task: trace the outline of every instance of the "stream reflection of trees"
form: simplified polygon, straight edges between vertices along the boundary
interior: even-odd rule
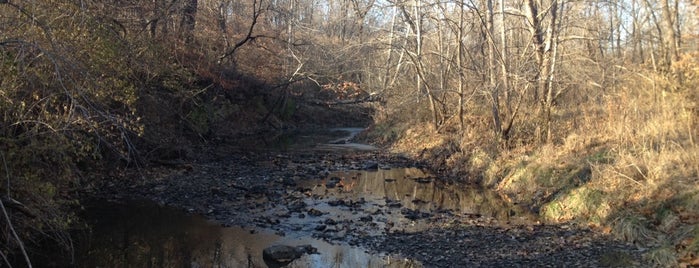
[[[79,267],[267,267],[262,258],[262,249],[273,244],[311,244],[318,249],[321,254],[307,255],[292,263],[290,267],[327,267],[330,263],[334,267],[413,267],[417,265],[409,261],[389,261],[384,258],[367,254],[362,249],[327,244],[322,241],[286,238],[267,233],[253,233],[242,228],[222,228],[201,218],[170,209],[163,208],[153,205],[108,205],[101,205],[89,213],[88,217],[94,227],[90,238],[79,242],[77,259]]]
[[[447,183],[437,179],[416,168],[396,168],[388,170],[336,172],[328,177],[340,177],[345,186],[340,193],[329,192],[339,197],[344,196],[352,198],[372,198],[376,200],[385,199],[399,201],[403,207],[415,210],[428,211],[453,210],[451,211],[472,214],[479,214],[507,220],[511,215],[527,215],[526,211],[505,201],[494,191],[459,183]]]

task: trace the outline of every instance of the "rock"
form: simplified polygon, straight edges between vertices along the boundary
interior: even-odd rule
[[[210,191],[213,195],[221,195],[226,194],[218,187],[212,187],[211,186]]]
[[[279,182],[283,185],[289,187],[293,187],[297,186],[297,184],[295,180],[292,178],[286,177],[279,180]]]
[[[341,231],[336,232],[333,236],[332,238],[338,240],[344,239],[346,235],[347,232],[345,230],[341,230]]]
[[[292,246],[284,245],[275,245],[268,247],[263,250],[263,259],[267,262],[271,262],[274,264],[280,265],[287,264],[294,260],[299,258],[305,254],[312,254],[317,253],[317,249],[309,245]]]
[[[425,201],[418,198],[416,198],[411,201],[414,204],[426,204],[430,202],[426,201]]]
[[[283,218],[289,218],[291,217],[291,213],[288,211],[282,211],[284,212],[279,212],[275,214],[276,217]]]
[[[329,205],[333,207],[338,206],[343,206],[347,205],[345,201],[341,199],[337,200],[332,200],[327,202],[328,204]]]
[[[433,181],[433,179],[429,177],[425,177],[421,178],[415,178],[414,180],[418,183],[429,183]]]
[[[275,225],[280,224],[281,221],[278,219],[274,218],[264,217],[264,221],[269,224],[271,225]]]
[[[341,178],[337,177],[332,177],[327,181],[326,185],[325,183],[326,188],[335,188],[337,185],[341,180]]]
[[[365,222],[369,222],[373,220],[373,218],[371,216],[367,215],[368,216],[360,217],[359,219],[360,221]]]
[[[398,208],[402,207],[402,205],[399,200],[388,200],[387,198],[386,202],[386,206],[390,208]]]
[[[425,212],[421,212],[418,210],[414,210],[406,208],[402,208],[404,209],[401,209],[401,213],[403,214],[405,218],[412,220],[416,220],[421,219],[428,218],[432,215],[429,213]]]
[[[323,215],[323,212],[320,211],[314,208],[310,208],[312,209],[309,209],[307,213],[309,214],[307,215],[314,216],[319,216]]]
[[[363,166],[363,168],[361,169],[368,170],[378,170],[379,165],[378,164],[377,162],[373,161],[367,161]]]
[[[287,205],[287,209],[291,212],[300,212],[308,205],[302,200],[297,200]]]

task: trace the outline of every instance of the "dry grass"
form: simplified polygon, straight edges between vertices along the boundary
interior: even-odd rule
[[[697,143],[697,119],[699,115],[699,55],[689,55],[677,64],[672,74],[664,75],[641,69],[620,69],[617,86],[597,90],[592,97],[570,106],[559,107],[556,111],[556,136],[560,138],[555,143],[539,146],[526,142],[503,150],[493,141],[487,124],[474,124],[458,137],[456,133],[437,134],[425,125],[412,126],[393,147],[396,151],[407,152],[426,158],[439,156],[447,159],[440,164],[448,166],[447,170],[459,170],[461,175],[497,190],[514,201],[539,208],[542,219],[551,223],[575,221],[604,227],[621,239],[651,247],[646,259],[658,266],[671,266],[695,262],[699,253],[699,150]],[[455,141],[459,142],[457,150],[445,145]],[[488,120],[472,120],[480,123]]]

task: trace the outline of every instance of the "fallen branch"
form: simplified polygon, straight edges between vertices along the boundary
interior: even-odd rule
[[[314,99],[308,100],[304,100],[304,103],[305,102],[316,105],[327,106],[342,105],[355,104],[361,103],[376,102],[381,101],[381,98],[376,95],[372,95],[364,98],[358,99],[344,100],[326,101]]]

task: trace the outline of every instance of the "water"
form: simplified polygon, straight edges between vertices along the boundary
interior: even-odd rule
[[[316,147],[319,149],[336,150],[340,149],[341,150],[371,151],[378,149],[374,146],[360,143],[352,142],[352,140],[361,132],[365,130],[362,128],[334,128],[330,130],[336,133],[341,133],[345,135],[335,139],[328,141],[330,142],[320,144]]]
[[[84,215],[86,220],[92,227],[91,232],[82,232],[75,236],[77,240],[76,259],[76,267],[268,267],[262,257],[263,248],[279,244],[295,246],[309,244],[318,249],[318,254],[305,255],[291,263],[288,267],[419,267],[421,265],[414,261],[370,254],[359,248],[339,245],[332,245],[316,239],[306,238],[283,237],[262,231],[237,227],[222,227],[206,220],[200,216],[192,215],[173,209],[159,206],[148,202],[133,202],[125,204],[118,204],[101,201],[90,204]]]
[[[145,201],[118,204],[101,201],[88,204],[83,218],[92,229],[75,233],[75,267],[272,267],[262,259],[262,249],[274,245],[295,246],[309,244],[318,249],[318,254],[307,254],[291,263],[288,267],[421,267],[420,262],[378,254],[371,254],[360,248],[347,245],[361,244],[363,238],[369,236],[380,237],[392,232],[418,232],[446,220],[462,220],[490,218],[506,222],[527,221],[535,217],[525,210],[506,202],[494,192],[465,185],[445,183],[417,168],[395,168],[369,171],[361,170],[334,172],[322,179],[302,179],[297,182],[297,190],[286,192],[283,200],[272,202],[264,198],[259,200],[245,198],[234,202],[252,203],[248,212],[236,211],[232,215],[254,218],[256,223],[278,222],[259,229],[235,227],[222,227],[201,217]],[[275,150],[376,150],[373,146],[350,142],[363,129],[359,128],[339,128],[316,133],[299,133],[281,138],[264,149]],[[42,266],[65,266],[67,260],[62,260],[54,253],[43,253]],[[293,210],[291,204],[300,202],[304,204],[303,209]],[[265,230],[284,231],[284,237]],[[322,239],[338,242],[331,245]],[[311,215],[311,209],[322,214]]]
[[[321,130],[299,130],[281,133],[272,136],[258,137],[243,142],[248,149],[261,150],[287,151],[320,150],[348,150],[369,151],[378,149],[375,146],[352,142],[353,138],[365,128],[351,127],[345,128],[333,128]]]
[[[359,240],[361,235],[380,236],[392,232],[418,232],[426,229],[439,222],[485,220],[516,224],[531,222],[536,216],[526,209],[506,202],[496,192],[460,184],[449,184],[441,181],[417,168],[393,168],[391,169],[370,171],[360,170],[335,172],[323,179],[312,179],[300,181],[298,186],[305,191],[292,193],[285,203],[295,203],[300,200],[307,205],[305,209],[294,211],[286,206],[262,206],[253,213],[264,218],[274,218],[274,215],[289,215],[274,227],[284,230],[291,230],[296,233],[318,235],[317,228],[329,228],[319,235],[325,238],[335,239],[335,233],[344,233],[338,240]],[[308,216],[309,207],[319,211],[322,215]]]

